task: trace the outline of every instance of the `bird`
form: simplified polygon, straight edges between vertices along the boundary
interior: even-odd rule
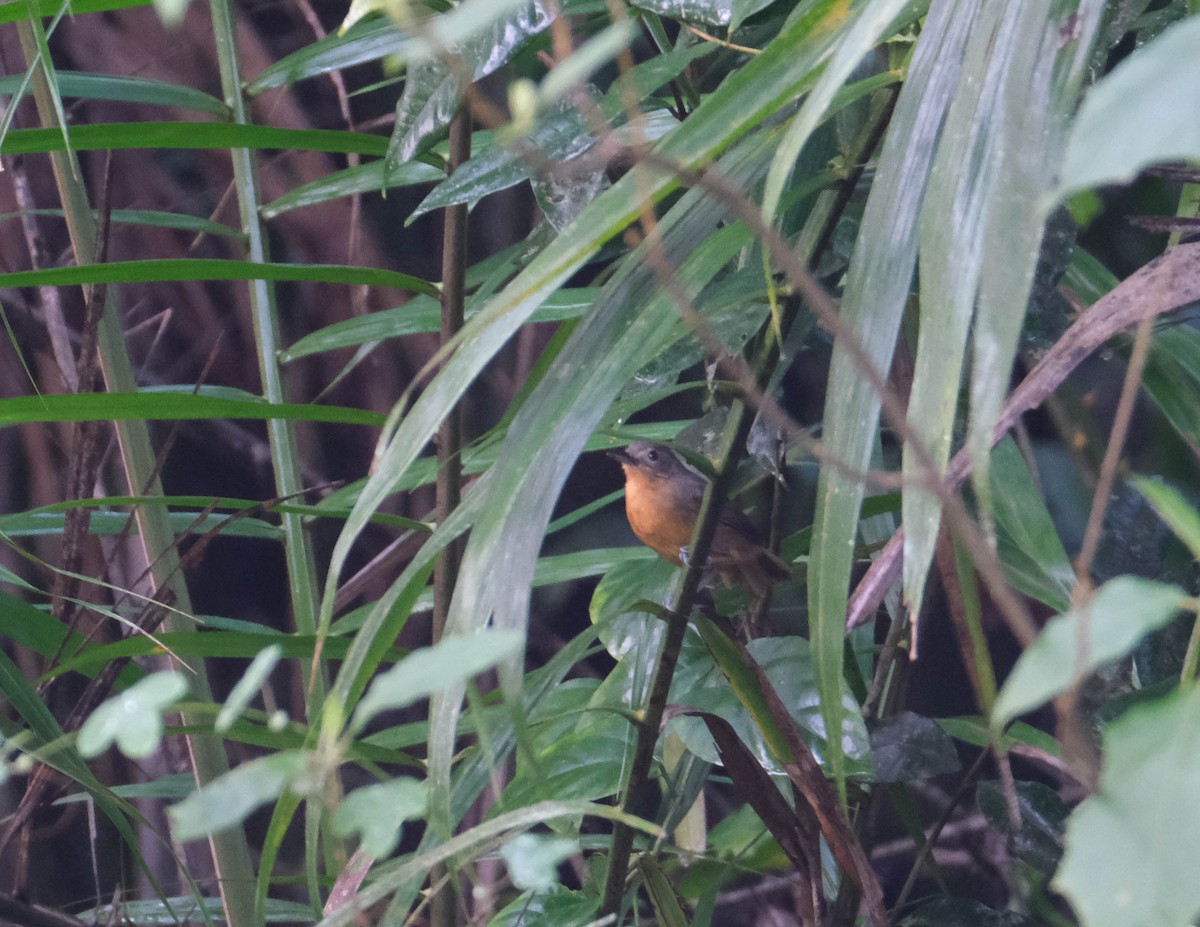
[[[688,467],[665,445],[640,439],[623,448],[610,451],[608,455],[619,462],[624,470],[626,515],[633,531],[640,541],[673,564],[684,566],[707,481]],[[715,572],[726,586],[741,584],[757,598],[765,596],[772,584],[792,577],[790,566],[766,547],[760,534],[747,516],[733,504],[727,502],[722,506],[708,557],[708,567]]]

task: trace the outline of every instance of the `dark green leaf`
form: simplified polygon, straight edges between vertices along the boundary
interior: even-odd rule
[[[904,782],[928,778],[957,771],[961,768],[957,753],[949,737],[935,720],[905,711],[882,722],[872,730],[870,735],[871,757],[878,778],[885,782]]]
[[[433,296],[439,292],[438,286],[413,276],[383,269],[340,265],[264,263],[249,261],[201,259],[156,259],[19,271],[4,275],[7,286],[65,286],[101,283],[140,283],[191,280],[235,281],[248,280],[307,281],[396,288]]]
[[[301,130],[244,124],[212,122],[157,122],[138,123],[84,124],[70,127],[71,145],[75,150],[138,149],[220,149],[224,148],[285,149],[380,156],[386,152],[386,140],[366,133],[311,129]],[[60,130],[39,128],[10,131],[0,146],[0,153],[11,155],[65,150]]]
[[[1019,827],[1014,828],[1008,803],[1001,784],[997,782],[980,782],[976,790],[976,803],[993,828],[1007,838],[1010,852],[1048,878],[1053,873],[1063,853],[1063,832],[1070,808],[1053,790],[1039,783],[1020,781],[1015,784],[1021,822]]]

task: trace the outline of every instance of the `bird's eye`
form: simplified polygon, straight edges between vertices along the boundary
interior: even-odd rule
[[[650,449],[647,453],[647,458],[652,462],[657,462],[659,458],[659,452],[655,449]]]

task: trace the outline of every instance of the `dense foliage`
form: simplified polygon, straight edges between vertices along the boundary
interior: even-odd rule
[[[14,0],[0,5],[3,176],[0,573],[0,808],[0,918],[20,923],[96,921],[494,924],[1192,924],[1198,911],[1199,787],[1200,334],[1185,310],[1200,301],[1200,175],[1178,162],[1200,159],[1200,2],[1136,0],[357,0],[351,5]],[[623,517],[621,469],[603,454],[637,440],[667,442],[710,480],[681,568],[636,543]],[[793,574],[764,597],[714,582],[704,565],[724,499],[747,511]]]

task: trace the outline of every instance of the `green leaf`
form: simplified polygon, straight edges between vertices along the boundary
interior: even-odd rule
[[[226,915],[225,898],[187,896],[147,899],[122,898],[115,904],[101,905],[86,911],[75,912],[75,916],[86,924],[97,925],[121,922],[138,927],[165,927],[198,922],[221,923]],[[285,925],[310,922],[314,913],[311,905],[269,898],[263,912],[265,923]]]
[[[1053,197],[1055,174],[1064,152],[1069,121],[1074,114],[1104,2],[1097,0],[1056,3],[1052,11],[1043,0],[1014,0],[1003,5],[1006,11],[997,36],[996,64],[1003,69],[1004,90],[997,96],[998,109],[986,155],[990,181],[980,217],[967,222],[982,222],[985,231],[973,341],[970,392],[971,414],[966,442],[974,464],[973,485],[986,525],[991,507],[988,476],[989,453],[995,439],[995,427],[1006,396]],[[1063,34],[1063,20],[1069,20],[1070,32]]]
[[[550,23],[550,17],[541,4],[525,0],[468,0],[447,13],[426,20],[421,35],[430,37],[430,41],[416,40],[410,54],[412,60],[402,96],[396,107],[396,121],[388,147],[387,160],[390,169],[410,160],[444,130],[457,110],[466,87],[465,76],[477,81],[499,68],[532,36],[545,29]],[[455,48],[455,60],[452,64],[443,59],[442,48]]]
[[[1040,705],[1079,681],[1101,665],[1128,654],[1144,635],[1165,625],[1183,605],[1186,596],[1179,588],[1135,577],[1118,577],[1101,586],[1088,603],[1052,619],[1034,642],[1021,656],[999,693],[992,716],[993,727],[999,728],[1018,715]]]
[[[150,0],[72,0],[70,7],[72,13],[76,15],[86,13],[106,12],[152,5]],[[29,17],[29,8],[25,0],[11,0],[0,4],[0,25],[22,21]],[[38,0],[33,6],[41,17],[53,17],[63,8],[62,0]]]
[[[1002,532],[1001,557],[1008,576],[1018,588],[1060,611],[1068,610],[1076,575],[1040,492],[1015,442],[1007,437],[992,451],[991,478],[995,517]]]
[[[179,841],[199,839],[239,823],[258,807],[277,798],[309,770],[310,754],[305,751],[282,751],[246,763],[218,777],[168,809],[174,838]]]
[[[359,132],[308,129],[300,130],[234,123],[154,121],[135,123],[88,124],[72,126],[70,130],[72,148],[78,151],[116,149],[285,149],[380,156],[386,152],[386,139]],[[0,153],[12,155],[65,150],[62,133],[55,129],[36,128],[10,131],[0,146]]]
[[[1178,491],[1160,482],[1140,478],[1132,481],[1134,486],[1150,503],[1158,514],[1188,548],[1194,558],[1200,559],[1200,513],[1188,503]]]
[[[562,862],[580,851],[578,840],[538,834],[526,833],[517,836],[503,845],[500,850],[500,854],[505,863],[514,886],[521,890],[544,890],[558,882],[557,869]]]
[[[1159,407],[1173,427],[1191,444],[1200,443],[1200,331],[1186,325],[1156,331],[1143,376],[1143,387]]]
[[[1173,25],[1152,41],[1134,51],[1088,91],[1072,126],[1056,197],[1062,199],[1074,191],[1133,179],[1140,170],[1152,164],[1200,157],[1200,125],[1194,120],[1179,120],[1179,113],[1200,110],[1200,57],[1195,53],[1200,44],[1200,18],[1193,16]]]
[[[325,351],[357,346],[389,338],[440,331],[441,307],[435,299],[418,296],[400,308],[381,310],[338,322],[304,336],[282,354],[281,359],[286,362]],[[552,295],[530,318],[530,322],[545,322],[562,321],[581,317],[594,302],[598,288],[564,289]],[[476,303],[467,310],[468,317],[478,312],[480,307]]]
[[[871,759],[879,779],[884,782],[907,782],[959,771],[961,767],[957,754],[949,737],[935,721],[909,711],[905,711],[880,723],[871,733]]]
[[[724,27],[729,25],[731,12],[730,0],[632,0],[631,5],[665,17],[703,24],[715,27]]]
[[[945,116],[958,83],[967,41],[975,24],[979,1],[932,3],[906,81],[898,99],[863,216],[847,278],[840,313],[877,371],[890,369],[901,318],[906,307],[917,254],[918,219]],[[865,489],[862,481],[835,468],[822,468],[818,485],[809,570],[809,601],[811,637],[827,727],[837,730],[842,724],[841,687],[846,610],[860,508]],[[872,464],[881,400],[840,340],[834,347],[823,416],[824,440],[828,452],[853,470],[864,471]],[[833,778],[841,791],[846,777],[837,743],[830,754]]]
[[[330,823],[334,833],[343,837],[360,834],[360,850],[374,859],[386,858],[394,850],[400,839],[402,825],[407,821],[422,817],[425,813],[428,797],[426,782],[408,778],[398,778],[390,781],[356,789],[344,798],[332,815]]]
[[[271,404],[257,398],[233,399],[187,393],[140,392],[136,393],[71,394],[31,396],[0,399],[0,427],[28,422],[210,419],[216,418],[265,420],[271,418],[379,426],[383,420],[378,414],[358,409],[310,404]]]
[[[973,899],[946,895],[935,897],[922,904],[912,913],[903,918],[899,923],[899,927],[1035,927],[1042,923],[1018,912],[992,909]]]
[[[1070,809],[1054,790],[1040,783],[1019,781],[1015,785],[1018,809],[1020,813],[1020,827],[1014,827],[1010,810],[1002,785],[997,782],[981,782],[976,790],[976,803],[991,826],[1006,838],[1010,852],[1044,876],[1052,875],[1062,856],[1064,825]]]
[[[544,890],[524,892],[498,912],[489,923],[487,927],[584,927],[596,921],[599,898],[593,891],[572,891],[558,883]]]
[[[414,652],[386,672],[376,676],[357,708],[351,727],[352,731],[360,731],[379,712],[404,707],[441,689],[467,680],[515,655],[523,643],[522,635],[502,630],[486,630],[470,635],[453,635],[428,648]]]
[[[388,170],[383,159],[329,174],[292,190],[262,207],[261,214],[267,221],[294,209],[327,202],[339,198],[364,193],[381,193],[387,190],[413,185],[437,183],[445,178],[445,171],[419,160],[406,162]]]
[[[60,70],[57,74],[59,90],[64,97],[110,100],[191,109],[224,117],[228,117],[229,109],[222,101],[207,93],[185,86],[152,79]],[[22,81],[20,76],[0,77],[0,95],[12,95]]]
[[[254,97],[270,89],[292,85],[302,80],[388,57],[402,59],[407,56],[411,43],[409,37],[386,18],[378,18],[368,21],[358,22],[343,32],[330,35],[306,46],[263,69],[246,87],[247,96]]]
[[[6,285],[17,287],[89,285],[94,284],[166,282],[187,280],[220,281],[262,280],[285,281],[307,281],[388,287],[434,296],[440,292],[437,285],[413,276],[383,269],[342,265],[264,263],[251,261],[200,259],[155,259],[19,271],[5,274]]]
[[[182,697],[188,687],[187,679],[179,672],[167,671],[150,675],[97,707],[80,728],[77,748],[85,758],[96,757],[114,743],[124,754],[132,759],[146,758],[156,751],[163,735],[163,713]]]
[[[1195,860],[1200,857],[1200,831],[1189,811],[1200,804],[1200,688],[1193,687],[1160,700],[1132,708],[1104,729],[1103,762],[1098,793],[1084,800],[1067,821],[1066,853],[1052,886],[1067,897],[1084,927],[1188,927],[1200,909],[1200,880],[1195,879]]]
[[[282,656],[282,647],[277,643],[273,643],[260,651],[235,685],[222,707],[214,723],[214,728],[217,733],[224,734],[247,707]]]

